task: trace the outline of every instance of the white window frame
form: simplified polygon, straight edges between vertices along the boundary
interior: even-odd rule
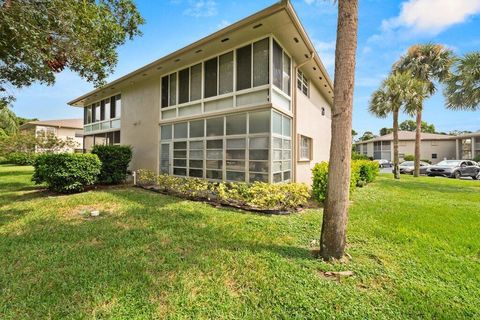
[[[301,70],[298,70],[297,75],[297,87],[302,93],[308,97],[310,96],[310,85],[309,80]],[[321,115],[324,115],[324,110],[323,108],[323,114]],[[304,88],[306,90],[306,94],[304,90]]]
[[[313,152],[313,139],[310,137],[305,135],[299,134],[298,142],[299,144],[299,149],[298,147],[299,153],[299,161],[302,162],[308,162],[312,161],[313,157],[312,158]],[[304,146],[302,142],[307,141],[308,145]],[[303,156],[305,151],[307,152],[307,157]]]

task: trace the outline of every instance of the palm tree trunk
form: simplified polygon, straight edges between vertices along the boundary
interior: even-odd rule
[[[324,210],[320,244],[320,255],[324,260],[339,259],[344,256],[346,241],[346,229],[348,214],[351,152],[352,142],[351,137],[355,66],[355,57],[357,45],[358,10],[358,0],[338,0],[338,17],[335,59],[334,102],[332,113],[332,122],[331,127],[332,137],[331,141],[327,193]]]
[[[414,176],[417,177],[420,175],[420,169],[421,147],[421,133],[422,113],[422,109],[418,107],[417,106],[416,115],[416,126],[415,145],[415,149],[414,170]]]
[[[399,111],[397,110],[393,112],[393,140],[394,160],[394,178],[396,179],[400,179],[399,162],[398,141],[398,135],[399,125],[398,123]]]

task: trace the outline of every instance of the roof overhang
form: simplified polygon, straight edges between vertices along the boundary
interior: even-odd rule
[[[68,102],[69,105],[81,107],[109,96],[135,83],[154,77],[159,77],[177,69],[182,65],[189,65],[234,47],[255,38],[267,34],[273,34],[299,64],[310,59],[302,68],[302,71],[307,75],[324,96],[329,103],[333,104],[333,84],[312,42],[305,31],[294,9],[288,0],[283,0],[271,6],[214,33],[181,49],[169,54],[88,93]],[[314,58],[310,58],[313,52]]]

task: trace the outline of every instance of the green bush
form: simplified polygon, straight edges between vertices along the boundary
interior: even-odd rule
[[[370,160],[353,160],[351,163],[350,192],[353,192],[357,186],[362,186],[373,181],[378,174],[379,170],[378,163]],[[312,171],[312,191],[314,198],[320,201],[324,201],[327,194],[328,172],[328,162],[316,163]]]
[[[0,156],[0,164],[3,164],[8,163],[7,158],[2,156]]]
[[[85,186],[93,185],[96,181],[101,169],[101,163],[97,155],[91,154],[61,153],[59,154],[43,154],[38,156],[34,164],[34,173],[32,180],[37,184],[46,183],[49,189],[61,193],[72,193],[84,191]]]
[[[480,153],[479,155],[475,156],[473,160],[474,161],[480,163]]]
[[[130,146],[110,145],[95,145],[90,153],[97,155],[102,164],[100,174],[98,178],[98,182],[104,184],[117,184],[125,181],[127,173],[127,169],[132,157],[132,150]]]
[[[22,166],[33,165],[37,156],[35,153],[31,152],[12,152],[6,156],[6,162],[9,163]]]
[[[352,152],[351,159],[354,160],[369,160],[369,157],[366,155],[356,152]]]
[[[241,207],[248,209],[282,211],[291,211],[306,205],[310,196],[309,188],[304,184],[292,183],[284,183],[274,184],[258,182],[251,184],[236,182],[213,182],[205,179],[195,178],[186,178],[167,175],[161,175],[157,177],[153,172],[146,170],[139,170],[137,173],[137,183],[140,185],[152,185],[156,184],[160,191],[190,199],[197,200],[215,200],[219,203]]]
[[[365,183],[369,183],[373,181],[375,179],[379,172],[379,166],[378,162],[367,160],[358,160],[353,162],[358,166],[359,172],[359,177],[358,181],[360,182],[361,181]]]
[[[405,160],[403,161],[414,161],[415,159],[416,158],[412,155],[405,155],[403,159]]]

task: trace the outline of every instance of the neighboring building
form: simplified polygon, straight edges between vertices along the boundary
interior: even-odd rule
[[[147,169],[174,175],[200,177],[219,180],[280,182],[285,181],[311,182],[311,169],[315,163],[329,158],[331,119],[331,106],[333,102],[333,85],[321,61],[289,1],[282,1],[194,43],[149,64],[106,85],[69,102],[70,105],[84,108],[85,147],[88,151],[92,145],[100,143],[130,145],[134,148],[131,169]]]
[[[35,136],[50,134],[54,134],[57,138],[65,140],[70,139],[74,142],[75,146],[73,147],[68,147],[60,151],[67,152],[83,152],[83,119],[61,119],[59,120],[52,120],[34,121],[28,122],[19,127],[21,131],[30,131],[35,133]],[[45,150],[36,149],[37,152]]]
[[[430,161],[434,164],[445,159],[455,159],[456,157],[455,137],[447,135],[426,133],[421,133],[421,159]],[[357,142],[355,145],[356,151],[360,153],[376,159],[385,159],[393,162],[393,133],[370,139],[371,140]],[[414,155],[415,149],[415,132],[405,131],[399,131],[399,157],[402,162],[405,155]]]
[[[453,137],[455,140],[455,150],[457,159],[466,159],[471,160],[475,158],[480,157],[480,132],[464,134]]]

